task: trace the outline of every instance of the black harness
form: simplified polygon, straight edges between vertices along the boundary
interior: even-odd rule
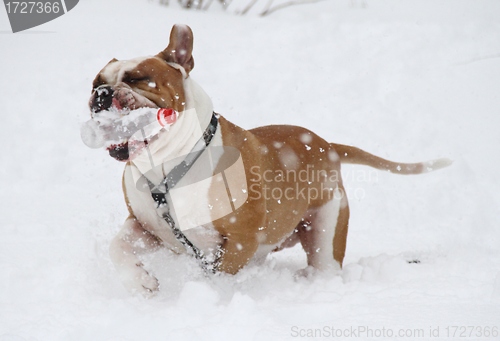
[[[217,271],[218,261],[221,255],[221,249],[217,250],[214,260],[209,260],[199,248],[190,241],[176,224],[174,219],[170,213],[170,211],[166,196],[171,189],[175,187],[180,180],[186,175],[196,161],[206,149],[212,140],[217,130],[218,124],[218,119],[219,115],[214,112],[210,122],[203,135],[198,141],[190,153],[185,158],[182,162],[174,167],[159,184],[155,186],[149,179],[148,183],[151,193],[153,199],[157,205],[157,209],[162,218],[167,222],[176,238],[186,249],[188,253],[193,255],[199,262],[202,268],[208,273],[212,274]]]

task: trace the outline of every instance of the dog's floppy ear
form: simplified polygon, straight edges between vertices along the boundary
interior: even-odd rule
[[[182,66],[185,70],[187,74],[194,68],[194,60],[192,56],[193,42],[193,34],[191,28],[186,25],[174,25],[170,34],[170,41],[168,47],[157,55],[159,57],[171,63],[176,63]]]

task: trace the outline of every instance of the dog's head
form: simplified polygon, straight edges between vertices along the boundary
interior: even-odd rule
[[[171,31],[169,44],[166,49],[154,56],[121,61],[116,59],[111,60],[98,74],[93,82],[89,106],[93,115],[97,114],[102,111],[112,110],[124,112],[146,107],[155,108],[170,108],[181,113],[185,108],[185,97],[183,82],[195,65],[192,55],[193,43],[193,35],[191,30],[188,26],[180,25],[175,25]],[[117,160],[124,161],[129,160],[129,150],[128,141],[124,140],[118,143],[108,147],[109,154]]]

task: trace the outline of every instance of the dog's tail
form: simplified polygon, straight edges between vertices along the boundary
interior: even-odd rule
[[[433,171],[446,167],[452,164],[452,160],[445,158],[438,159],[430,161],[417,163],[403,163],[393,162],[374,155],[356,147],[332,143],[330,144],[337,153],[340,159],[341,163],[365,165],[381,170],[388,171],[392,173],[406,175],[427,173]]]

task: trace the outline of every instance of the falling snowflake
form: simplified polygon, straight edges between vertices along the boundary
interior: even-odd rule
[[[307,144],[311,142],[312,140],[312,136],[308,133],[304,133],[302,134],[301,134],[299,138],[302,143]]]

